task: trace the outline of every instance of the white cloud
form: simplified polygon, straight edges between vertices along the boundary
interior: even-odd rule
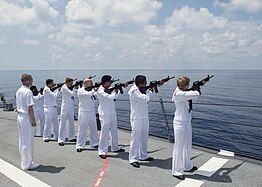
[[[31,4],[27,1],[18,3],[8,3],[8,2],[4,0],[0,0],[0,25],[7,26],[11,26],[22,25],[20,26],[38,24],[52,20],[58,16],[58,11],[57,11],[53,8],[49,6],[49,3],[43,0],[33,0]]]
[[[102,59],[103,58],[105,57],[99,52],[95,54],[93,59],[94,61],[98,61]]]
[[[73,1],[69,1],[66,7],[66,12],[65,14],[69,22],[76,22],[88,25],[91,28],[100,27],[105,25],[110,26],[118,26],[121,24],[132,24],[139,25],[147,23],[156,16],[157,11],[161,8],[162,4],[155,0],[131,0],[133,1],[127,0],[92,0],[88,1],[80,0]]]
[[[185,6],[178,10],[176,8],[168,19],[166,19],[166,31],[164,31],[168,34],[173,34],[177,33],[182,29],[203,30],[216,29],[220,29],[226,27],[228,20],[222,17],[216,17],[206,8],[202,8],[198,11],[193,8],[187,7],[189,6]]]
[[[35,40],[31,40],[27,39],[29,40],[23,40],[23,43],[24,45],[33,46],[39,45],[39,41]]]
[[[229,11],[236,10],[242,10],[250,13],[254,13],[262,11],[262,1],[260,0],[229,0],[231,1],[227,3],[223,2],[219,1],[221,0],[217,0],[214,2],[214,6],[218,6],[224,8]]]

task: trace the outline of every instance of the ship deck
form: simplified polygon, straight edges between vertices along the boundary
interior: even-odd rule
[[[42,165],[35,170],[25,172],[20,169],[20,157],[18,147],[18,132],[16,122],[17,113],[13,112],[5,112],[1,110],[0,115],[0,186],[7,186],[11,187],[20,186],[49,186],[58,187],[63,186],[86,187],[91,186],[114,187],[137,187],[144,186],[157,187],[161,186],[165,187],[169,186],[188,187],[212,187],[241,186],[257,187],[262,185],[262,161],[238,156],[225,156],[218,154],[219,151],[193,146],[191,163],[200,169],[192,173],[185,173],[186,180],[181,181],[173,177],[171,171],[173,144],[167,140],[150,136],[148,142],[148,148],[149,154],[155,158],[155,161],[149,162],[140,162],[141,168],[133,168],[128,161],[128,155],[130,140],[130,131],[119,130],[119,142],[121,146],[127,150],[123,153],[117,153],[109,152],[107,159],[103,160],[98,157],[97,150],[89,148],[88,140],[86,148],[82,153],[77,153],[75,147],[75,143],[68,142],[61,148],[55,140],[45,144],[40,136],[35,138],[35,162]]]

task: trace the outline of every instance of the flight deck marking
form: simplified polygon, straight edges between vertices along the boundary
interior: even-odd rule
[[[33,186],[42,187],[52,187],[47,184],[32,176],[18,168],[12,165],[1,159],[0,160],[0,172],[15,182],[19,185],[23,187]]]
[[[205,176],[210,177],[219,169],[227,162],[228,162],[228,159],[224,159],[215,157],[213,157],[209,160],[196,171],[195,170],[195,174],[197,174]]]
[[[200,187],[204,182],[198,180],[187,178],[181,182],[174,187]]]
[[[228,159],[224,159],[215,157],[213,157],[210,159],[193,173],[194,174],[196,174],[204,176],[210,177],[217,171],[227,162],[228,162]],[[187,178],[186,179],[177,184],[175,187],[199,187],[205,182],[201,182],[203,181]]]
[[[100,186],[103,179],[106,173],[107,167],[108,167],[109,157],[107,156],[103,163],[102,168],[102,170],[99,174],[94,185],[92,186],[95,187],[99,187]]]

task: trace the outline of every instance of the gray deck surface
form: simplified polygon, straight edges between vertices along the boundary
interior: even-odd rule
[[[89,148],[88,142],[85,150],[81,153],[77,153],[75,149],[75,143],[68,143],[63,147],[58,146],[57,142],[51,141],[48,143],[44,143],[41,137],[35,137],[35,162],[42,165],[34,171],[25,171],[30,175],[53,187],[70,186],[88,187],[94,185],[99,174],[102,170],[103,160],[98,157],[97,150]],[[119,130],[119,144],[123,146],[127,151],[123,153],[115,153],[109,152],[108,166],[104,177],[101,182],[101,186],[106,187],[137,187],[141,186],[162,187],[176,186],[180,181],[172,176],[171,169],[173,144],[165,140],[153,137],[149,137],[149,145],[148,149],[150,156],[154,157],[156,161],[148,162],[141,162],[141,167],[138,169],[131,166],[128,161],[128,156],[130,136],[130,131]],[[192,164],[200,167],[212,157],[225,158],[230,160],[211,177],[194,174],[188,174],[186,177],[204,182],[201,187],[224,187],[228,186],[251,187],[257,187],[262,186],[262,162],[257,160],[247,159],[243,157],[228,157],[217,155],[217,151],[202,148],[194,146],[192,153]],[[16,112],[3,112],[1,108],[0,115],[0,158],[18,168],[20,168],[20,157],[18,149],[18,132],[16,122]],[[20,186],[0,172],[0,186]]]

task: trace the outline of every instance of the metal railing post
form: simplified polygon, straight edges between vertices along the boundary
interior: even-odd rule
[[[174,142],[174,139],[172,138],[169,126],[166,113],[164,106],[164,104],[162,98],[158,99],[160,100],[160,103],[164,117],[165,122],[167,131],[168,131],[168,139],[170,142]]]

